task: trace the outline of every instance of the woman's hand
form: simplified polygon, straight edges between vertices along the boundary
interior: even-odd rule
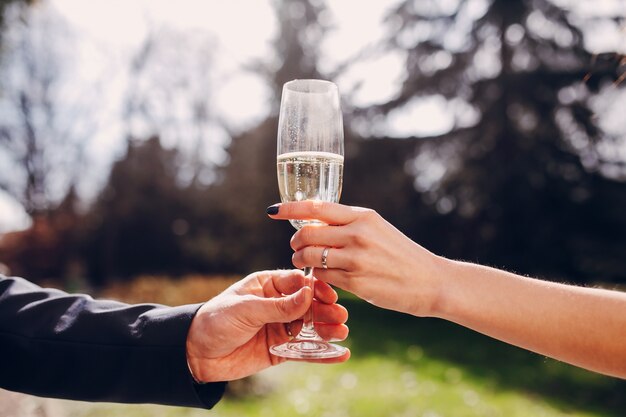
[[[268,214],[277,219],[318,219],[330,225],[317,227],[307,226],[296,233],[292,239],[295,266],[314,266],[317,278],[352,292],[376,305],[420,316],[434,316],[449,320],[508,343],[588,369],[622,378],[626,377],[626,295],[622,292],[579,287],[534,279],[483,266],[448,260],[434,255],[410,240],[373,211],[336,204],[308,201],[268,207]],[[327,269],[320,269],[325,247],[330,248],[326,258]]]
[[[440,275],[438,271],[441,259],[411,240],[372,210],[319,201],[303,201],[278,204],[268,208],[268,214],[274,219],[315,219],[324,222],[328,226],[305,226],[294,235],[290,243],[294,251],[293,262],[295,267],[314,266],[316,278],[351,292],[377,306],[420,316],[435,316],[440,289]],[[325,257],[327,269],[323,269],[322,260],[325,248],[329,248]]]

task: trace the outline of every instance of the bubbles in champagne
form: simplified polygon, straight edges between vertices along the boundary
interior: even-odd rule
[[[318,200],[334,202],[338,202],[341,193],[343,174],[343,155],[324,152],[294,152],[279,155],[277,159],[277,168],[280,193],[282,202],[310,200]],[[291,220],[292,225],[299,229],[305,224],[320,223],[310,220]]]

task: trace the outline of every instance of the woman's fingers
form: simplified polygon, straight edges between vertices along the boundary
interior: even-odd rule
[[[357,219],[362,212],[369,211],[369,209],[347,206],[335,203],[321,201],[307,200],[299,202],[289,202],[278,204],[268,207],[267,212],[272,218],[285,220],[294,219],[304,220],[313,219],[318,220],[331,225],[341,225],[348,224]]]
[[[292,236],[290,243],[292,249],[296,251],[306,246],[318,246],[343,247],[349,244],[351,236],[347,233],[349,232],[348,227],[327,226],[327,225],[320,226],[312,225],[306,225]]]
[[[315,274],[319,281],[321,281],[350,292],[354,291],[353,290],[353,286],[350,279],[348,275],[345,271],[337,269],[327,269],[323,270],[316,270]]]
[[[307,246],[295,252],[292,256],[292,261],[293,265],[299,268],[310,267],[316,268],[314,275],[320,270],[329,269],[335,269],[350,270],[354,263],[354,259],[350,255],[350,251],[346,249],[338,248],[315,246]],[[324,269],[324,260],[326,267]]]

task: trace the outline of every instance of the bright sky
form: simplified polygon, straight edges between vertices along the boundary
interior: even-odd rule
[[[194,38],[202,38],[202,34],[212,39],[210,77],[213,110],[235,131],[248,128],[267,116],[269,109],[268,102],[273,92],[257,77],[242,70],[242,65],[257,59],[272,63],[275,59],[272,54],[271,42],[276,34],[276,23],[271,1],[231,0],[219,3],[196,0],[181,0],[174,2],[163,0],[53,0],[38,7],[38,22],[52,16],[51,21],[64,22],[73,35],[72,58],[73,68],[67,69],[68,95],[89,90],[106,79],[93,113],[98,113],[98,130],[88,149],[93,162],[91,166],[93,172],[105,172],[112,159],[123,151],[124,128],[114,115],[120,112],[119,105],[128,87],[128,60],[138,49],[150,33],[170,30],[191,33]],[[381,22],[386,10],[399,1],[369,0],[366,8],[361,1],[347,0],[339,2],[329,2],[334,28],[322,46],[324,69],[330,69],[365,46],[376,41],[383,33]],[[362,86],[354,98],[359,105],[385,101],[394,95],[401,81],[401,56],[382,56],[339,80],[335,80],[341,89],[352,90],[358,82]],[[27,226],[27,217],[20,208],[8,195],[0,193],[0,232]],[[225,133],[214,126],[209,126],[220,148],[227,139]],[[149,127],[132,125],[138,134],[149,133]],[[183,48],[199,54],[194,45],[186,44]],[[353,9],[359,8],[359,19],[354,19]],[[214,157],[219,157],[219,151],[207,150]]]
[[[263,119],[268,109],[266,104],[270,93],[260,81],[241,71],[241,66],[253,59],[273,60],[272,49],[270,43],[275,36],[276,26],[275,18],[270,1],[230,0],[219,4],[198,0],[182,0],[175,2],[164,0],[136,0],[132,1],[116,0],[53,0],[56,10],[85,38],[84,47],[91,49],[95,42],[104,45],[107,54],[122,56],[139,47],[150,31],[166,27],[186,32],[199,31],[210,33],[217,41],[213,53],[216,60],[214,77],[220,81],[215,102],[219,111],[234,126],[245,128],[249,123]],[[355,0],[345,0],[340,2],[329,2],[335,27],[322,46],[325,69],[330,69],[365,46],[378,40],[383,33],[381,22],[386,11],[399,1],[379,0],[369,0],[365,8],[363,2]],[[386,100],[397,91],[401,64],[400,57],[385,57],[381,58],[365,71],[364,67],[351,77],[336,81],[339,85],[348,88],[359,82],[365,82],[358,97],[359,105]],[[92,61],[86,59],[81,62],[83,74],[89,72]],[[354,19],[353,10],[358,6],[360,18]],[[386,77],[374,77],[372,73],[380,74],[379,69]]]
[[[169,30],[187,34],[190,40],[179,48],[176,55],[168,62],[168,71],[175,72],[178,59],[196,65],[204,58],[211,58],[210,74],[193,74],[199,84],[208,83],[210,88],[212,111],[233,130],[243,130],[263,119],[269,111],[268,102],[273,92],[256,76],[241,69],[242,65],[256,58],[270,64],[275,61],[270,43],[275,36],[276,26],[271,0],[230,0],[222,2],[195,0],[50,0],[35,11],[43,16],[52,16],[52,21],[63,22],[73,37],[72,45],[68,45],[72,67],[68,71],[67,96],[79,95],[99,84],[97,106],[87,111],[97,115],[97,132],[91,142],[88,155],[92,158],[91,171],[99,173],[105,172],[112,159],[122,151],[125,131],[120,119],[120,105],[128,89],[128,62],[149,35]],[[365,47],[374,44],[384,33],[381,23],[387,11],[400,0],[328,0],[333,26],[321,46],[323,71],[330,70]],[[360,106],[385,102],[396,94],[404,75],[403,68],[404,56],[397,52],[384,52],[356,65],[336,80],[341,91],[351,91],[353,103]],[[451,128],[455,112],[462,115],[468,124],[477,116],[462,102],[447,103],[440,97],[435,96],[425,100],[413,101],[400,111],[394,111],[380,126],[367,126],[374,134],[405,135],[431,135],[445,132]],[[554,0],[574,10],[578,16],[612,12],[618,7],[624,7],[624,0]],[[0,193],[0,232],[27,226],[27,217],[9,197]],[[624,36],[616,35],[618,31],[599,28],[588,40],[588,49],[625,48]],[[218,161],[224,154],[219,152],[229,138],[220,126],[210,125],[205,127],[214,139],[214,149],[206,149],[206,157]],[[189,115],[174,101],[163,111],[176,113],[178,120],[177,129],[184,129]],[[149,133],[149,126],[132,124],[134,131],[139,134]],[[479,14],[486,0],[468,0]],[[85,185],[93,191],[103,175],[95,175],[90,185]],[[440,7],[455,4],[456,0],[440,0]]]

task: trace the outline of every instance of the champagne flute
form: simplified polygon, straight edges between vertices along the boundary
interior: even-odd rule
[[[343,173],[343,124],[338,89],[334,83],[328,81],[310,80],[294,80],[286,83],[283,87],[279,117],[277,145],[277,171],[281,201],[317,200],[338,202],[341,192]],[[341,356],[348,350],[344,347],[326,342],[315,332],[312,308],[303,316],[303,326],[299,334],[290,341],[270,348],[271,353],[278,356],[297,359],[328,358]],[[318,220],[289,220],[296,229],[300,229],[306,225],[324,225]],[[304,274],[307,285],[314,289],[313,267],[304,267]]]

